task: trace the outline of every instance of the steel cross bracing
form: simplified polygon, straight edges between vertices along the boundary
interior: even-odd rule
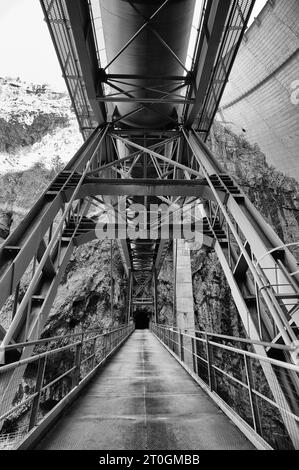
[[[92,5],[94,1],[80,0],[40,0],[43,10],[77,116],[81,130],[85,138],[99,125],[111,120],[122,128],[141,127],[145,114],[162,121],[164,126],[171,128],[179,123],[199,131],[205,140],[215,115],[255,2],[254,0],[204,0],[198,24],[193,26],[197,31],[191,69],[186,68],[185,58],[176,51],[173,44],[165,39],[170,33],[162,28],[168,15],[178,18],[185,9],[190,9],[190,16],[195,5],[194,0],[185,0],[181,3],[170,0],[161,1],[160,5],[154,2],[154,7],[140,5],[134,1],[126,1],[118,7],[126,10],[120,12],[120,16],[126,14],[120,28],[126,29],[129,18],[135,18],[129,30],[137,28],[133,34],[124,35],[124,41],[108,60],[107,65],[101,65],[99,57],[99,46],[96,31]],[[146,51],[157,50],[158,60],[141,73],[134,72],[134,65],[124,73],[120,68],[123,60],[126,65],[130,63],[132,54],[136,56],[136,60],[142,60],[138,51],[146,34],[150,35]],[[118,15],[113,14],[104,17],[104,34],[115,26],[109,22]],[[166,66],[176,64],[176,73],[169,73]],[[102,7],[111,6],[107,0],[99,0]],[[188,39],[190,31],[186,33]],[[164,56],[168,63],[163,61]],[[106,44],[109,50],[110,44]]]
[[[83,135],[88,139],[65,169],[58,175],[17,229],[6,241],[0,251],[0,309],[7,301],[11,308],[11,322],[8,328],[1,327],[2,350],[1,361],[7,363],[28,358],[33,353],[33,347],[5,353],[3,348],[12,344],[37,340],[42,332],[67,264],[75,247],[98,238],[99,220],[107,231],[107,238],[117,239],[128,280],[128,322],[135,304],[151,305],[157,320],[157,278],[172,239],[185,237],[184,227],[162,217],[151,220],[150,205],[161,203],[171,208],[173,214],[183,208],[191,214],[193,229],[198,230],[197,219],[201,219],[201,245],[215,250],[230,286],[232,295],[248,336],[254,340],[268,342],[267,348],[257,342],[256,353],[264,357],[271,356],[290,363],[298,363],[299,277],[296,260],[229,175],[225,173],[199,136],[205,137],[210,127],[253,6],[253,1],[236,1],[206,0],[201,16],[191,71],[186,71],[184,60],[162,33],[163,15],[177,17],[175,8],[182,8],[183,2],[160,1],[146,17],[135,2],[121,2],[121,6],[135,18],[139,25],[103,68],[99,62],[91,4],[85,0],[41,0],[43,9]],[[172,59],[177,67],[174,75],[158,60],[159,70],[148,68],[144,74],[122,71],[119,60],[130,61],[129,48],[134,46],[145,31],[150,32],[163,57]],[[298,376],[293,372],[278,373],[269,366],[263,369],[276,402],[292,415],[297,413]],[[26,366],[1,375],[0,383],[2,399],[0,418],[13,400]],[[146,220],[142,238],[134,237],[134,212],[131,204],[142,204],[146,209]],[[295,448],[299,448],[298,423],[281,415]],[[277,353],[276,344],[286,345],[290,348]],[[192,0],[184,4],[190,7]],[[126,236],[121,238],[124,228]]]
[[[146,207],[159,201],[171,207],[174,212],[184,205],[200,208],[202,220],[202,244],[216,252],[230,286],[235,303],[248,335],[251,339],[290,346],[295,353],[281,351],[281,360],[298,363],[298,331],[299,295],[297,265],[296,260],[229,175],[225,174],[196,132],[183,129],[171,136],[162,132],[156,142],[146,147],[106,126],[95,131],[68,165],[55,179],[17,229],[5,242],[1,248],[0,307],[8,300],[11,306],[11,323],[6,332],[2,326],[2,348],[15,342],[20,343],[39,339],[55,297],[59,283],[75,246],[97,238],[98,216],[107,215],[120,199],[125,205],[125,216],[115,222],[106,218],[104,224],[108,238],[118,238],[118,230],[129,229],[134,219],[130,209],[131,203],[142,203]],[[155,283],[172,237],[184,238],[183,229],[170,222],[168,239],[163,239],[164,222],[162,217],[152,223],[149,213],[143,237],[135,239],[132,233],[122,240],[123,257],[130,279],[128,320],[134,304],[143,303],[154,307],[157,316],[155,295],[149,297],[151,281]],[[286,401],[284,390],[288,390],[288,402],[283,404],[293,412],[295,404],[289,397],[298,392],[298,377],[290,373],[279,377],[268,368],[264,371],[277,400]],[[2,411],[13,397],[24,371],[21,367],[15,373],[2,377]],[[21,349],[12,355],[2,355],[2,363],[25,359],[33,352],[29,347],[25,352]],[[273,351],[269,348],[257,347],[258,353],[271,356]],[[149,229],[156,229],[154,237],[149,238]],[[296,433],[289,428],[292,439],[296,442]],[[107,181],[107,170],[110,177]]]

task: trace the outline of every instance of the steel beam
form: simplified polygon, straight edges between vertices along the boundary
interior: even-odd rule
[[[200,111],[213,70],[222,35],[233,1],[229,0],[224,1],[220,0],[210,0],[207,6],[197,55],[195,59],[195,74],[196,72],[194,90],[192,95],[195,99],[195,103],[187,109],[184,119],[185,125],[187,127],[192,126]]]
[[[290,273],[294,272],[297,263],[294,257],[287,248],[281,248],[284,244],[275,233],[273,229],[266,223],[244,193],[240,190],[238,194],[229,194],[225,207],[219,200],[218,206],[239,246],[245,265],[244,275],[247,271],[251,273],[263,299],[267,306],[280,332],[282,338],[287,345],[296,344],[298,340],[289,323],[288,314],[291,309],[287,307],[290,293],[299,300],[299,284],[295,278],[290,282]],[[220,165],[215,166],[211,153],[194,132],[190,133],[189,143],[204,172],[212,190],[214,181],[211,177],[212,173],[219,175]],[[236,227],[245,237],[250,250],[250,256],[237,231]],[[223,177],[225,171],[222,171],[220,180],[225,185],[227,180]],[[293,320],[299,327],[299,319],[295,314]],[[277,264],[277,256],[281,257],[282,266]],[[281,295],[280,302],[277,298],[278,291]],[[235,226],[231,220],[231,214],[235,220]],[[252,254],[256,262],[252,260]],[[279,290],[277,283],[281,286]]]
[[[66,7],[68,14],[80,66],[82,72],[82,76],[87,93],[90,105],[91,105],[98,123],[103,124],[106,120],[107,115],[105,107],[99,105],[97,98],[99,87],[98,80],[98,71],[99,67],[96,53],[96,49],[94,40],[92,27],[88,4],[85,0],[65,0]],[[104,93],[103,88],[100,86],[102,96]]]
[[[192,99],[186,100],[182,98],[172,97],[174,98],[155,98],[141,97],[139,98],[131,97],[124,98],[124,97],[105,95],[107,96],[98,96],[96,101],[103,103],[137,103],[144,104],[142,103],[159,104],[164,104],[162,103],[178,105],[193,104],[194,100]]]
[[[196,197],[202,199],[215,199],[211,190],[204,180],[163,180],[138,178],[130,179],[113,179],[91,178],[89,177],[83,182],[77,195],[78,200],[90,196],[108,195],[113,196],[157,196]],[[64,191],[64,195],[66,202],[70,199],[74,190],[70,188]],[[226,198],[226,191],[222,188],[218,193],[223,202]]]
[[[153,75],[147,74],[149,75],[127,74],[103,74],[102,70],[100,70],[100,76],[101,82],[105,83],[110,80],[134,80],[132,81],[139,80],[151,80],[164,81],[183,82],[187,82],[191,81],[189,76],[171,75]]]
[[[153,281],[154,299],[154,317],[156,325],[159,321],[158,312],[158,286],[157,288],[158,279],[156,270],[154,267],[153,276]]]

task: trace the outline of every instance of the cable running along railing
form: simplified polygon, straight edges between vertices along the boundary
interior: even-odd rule
[[[34,346],[34,352],[32,356],[26,359],[0,367],[0,374],[3,378],[6,374],[17,373],[18,369],[25,367],[24,382],[15,395],[8,403],[8,407],[0,417],[0,450],[12,450],[18,447],[23,440],[28,436],[29,432],[35,429],[51,411],[55,408],[81,384],[86,383],[106,360],[129,336],[134,330],[133,324],[104,332],[99,329],[93,329],[70,335],[48,338],[28,343],[10,345],[5,348],[5,355],[14,350],[24,349]]]
[[[269,376],[273,375],[272,390],[276,382],[276,377],[283,377],[289,373],[299,376],[299,366],[287,363],[254,353],[253,342],[244,338],[237,338],[198,331],[187,334],[176,328],[162,325],[152,324],[151,329],[158,338],[175,356],[180,361],[199,383],[222,408],[237,423],[241,424],[241,429],[256,437],[271,448],[279,450],[292,450],[294,446],[289,435],[289,429],[293,428],[293,433],[299,433],[299,397],[294,401],[294,394],[289,398],[292,403],[291,407],[284,406],[286,396],[290,390],[282,387],[283,396],[277,398],[277,393],[273,394],[268,384]],[[266,367],[268,369],[267,380],[265,374]]]

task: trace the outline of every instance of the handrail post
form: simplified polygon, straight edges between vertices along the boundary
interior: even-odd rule
[[[154,293],[154,312],[155,324],[157,324],[158,320],[158,297],[157,280],[157,272],[155,268],[154,267],[153,275]]]
[[[41,396],[41,392],[43,384],[46,364],[46,356],[44,356],[39,359],[38,366],[37,376],[35,389],[35,393],[37,393],[33,400],[30,416],[29,427],[29,432],[36,424],[38,413]]]
[[[107,356],[110,352],[111,350],[112,334],[113,333],[109,332],[107,333],[106,350],[106,358]]]
[[[103,336],[103,346],[102,350],[103,354],[103,358],[101,359],[104,359],[107,355],[108,338],[108,334],[106,333],[104,333]]]
[[[206,347],[207,356],[208,368],[208,377],[210,390],[213,391],[214,389],[213,379],[212,368],[212,354],[211,347],[209,341],[208,335],[209,334],[205,333]]]
[[[73,373],[72,382],[72,388],[74,388],[79,384],[80,380],[80,373],[82,354],[83,340],[84,334],[82,334],[80,343],[78,343],[76,347],[75,358],[75,368]]]
[[[95,366],[96,352],[96,345],[97,339],[96,337],[93,341],[93,350],[92,348],[93,352],[92,362],[92,366],[91,370],[93,370]]]
[[[256,397],[254,396],[253,389],[253,377],[251,364],[250,359],[244,352],[244,359],[246,375],[250,402],[252,416],[254,429],[257,433],[261,434],[262,430],[259,413],[258,407],[256,401]]]
[[[180,357],[182,362],[184,362],[184,345],[183,334],[181,330],[180,330],[179,334],[180,340]]]
[[[198,376],[198,372],[197,353],[197,347],[196,338],[192,337],[191,341],[192,347],[193,366],[194,373],[195,372]]]

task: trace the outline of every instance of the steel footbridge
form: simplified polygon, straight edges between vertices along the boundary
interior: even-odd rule
[[[38,449],[299,449],[299,341],[299,274],[297,260],[208,148],[207,138],[255,2],[250,0],[40,0],[84,140],[83,146],[53,181],[18,227],[0,247],[0,307],[11,305],[11,322],[7,329],[0,325],[0,391],[0,445],[7,448]],[[75,248],[101,237],[117,241],[127,279],[127,314],[123,325],[112,331],[85,331],[64,337],[40,339],[65,270]],[[182,240],[195,243],[216,253],[224,272],[246,334],[241,339],[196,330],[193,313],[180,304],[194,302],[185,278],[191,278],[187,250],[181,249]],[[174,247],[175,308],[173,326],[160,324],[157,297],[158,278],[166,255]],[[138,305],[152,310],[148,330],[134,329],[133,312]],[[30,383],[26,396],[18,395],[19,385],[24,380]]]

